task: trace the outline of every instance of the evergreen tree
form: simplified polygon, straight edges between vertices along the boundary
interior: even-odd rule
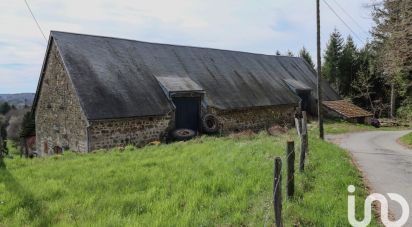
[[[349,96],[351,93],[351,84],[352,82],[355,78],[358,70],[357,65],[357,57],[358,53],[357,48],[355,45],[351,36],[348,36],[348,37],[342,51],[342,54],[339,60],[340,80],[340,84],[339,82],[340,87],[338,89],[343,96]]]
[[[336,28],[330,36],[325,53],[324,58],[324,63],[322,67],[322,74],[328,81],[337,91],[340,95],[341,91],[339,90],[341,81],[341,71],[339,66],[340,59],[342,55],[343,45],[344,41],[339,31]]]
[[[304,46],[300,51],[299,54],[300,57],[306,60],[307,63],[313,67],[311,68],[315,68],[315,64],[313,62],[312,58],[310,54]]]
[[[281,53],[278,49],[276,52],[276,56],[280,56],[281,54]]]
[[[23,119],[20,133],[20,137],[24,137],[29,136],[35,134],[35,120],[34,116],[31,112],[27,112],[24,116]]]
[[[8,102],[4,102],[6,103],[2,103],[0,106],[0,114],[3,114],[4,115],[8,113],[11,109],[11,107]]]

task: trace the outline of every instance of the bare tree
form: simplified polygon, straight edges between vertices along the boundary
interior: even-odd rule
[[[356,78],[352,83],[352,86],[355,91],[357,91],[358,95],[354,97],[361,98],[367,99],[370,106],[370,108],[375,114],[376,109],[372,98],[373,91],[372,93],[373,84],[372,77],[370,73],[363,71],[359,71]]]
[[[404,99],[404,101],[412,100],[411,96],[408,96],[408,92],[412,92],[412,85],[410,76],[412,72],[412,39],[409,38],[412,36],[412,5],[410,0],[385,0],[381,1],[374,1],[370,8],[373,8],[372,14],[375,24],[375,26],[372,31],[375,43],[378,47],[378,67],[383,71],[386,78],[387,85],[389,85],[391,90],[390,105],[390,116],[394,118],[396,105],[395,101]]]
[[[7,127],[7,131],[8,139],[10,139],[16,142],[19,142],[20,140],[20,134],[23,120],[24,116],[29,110],[30,109],[17,109],[9,112],[6,116],[6,121],[8,122]]]

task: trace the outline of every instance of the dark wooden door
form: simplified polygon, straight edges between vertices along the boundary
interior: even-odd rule
[[[308,91],[300,91],[298,92],[298,96],[299,96],[301,100],[300,107],[302,111],[309,111],[310,105],[310,92]]]
[[[175,118],[175,128],[178,129],[185,128],[195,130],[193,131],[198,132],[199,127],[200,111],[200,98],[196,97],[180,97],[178,98],[173,98],[173,101],[176,107]]]

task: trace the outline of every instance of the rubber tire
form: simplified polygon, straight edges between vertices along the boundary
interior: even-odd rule
[[[219,130],[219,121],[216,115],[211,114],[207,114],[203,116],[202,121],[202,131],[208,134],[210,134],[217,133]]]
[[[191,139],[195,137],[196,136],[196,132],[190,129],[177,129],[172,132],[172,137],[177,140],[180,141],[186,141]]]

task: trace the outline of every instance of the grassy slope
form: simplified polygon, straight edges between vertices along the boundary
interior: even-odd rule
[[[273,161],[275,156],[284,156],[286,136],[280,137],[271,137],[261,133],[253,138],[236,139],[204,137],[185,143],[177,143],[169,145],[151,146],[140,149],[129,147],[122,151],[116,150],[92,154],[78,155],[67,153],[63,156],[29,160],[17,158],[7,159],[0,170],[0,225],[9,226],[31,225],[36,226],[58,225],[105,226],[141,225],[146,226],[182,226],[239,225],[257,226],[270,225],[273,221],[272,191]],[[297,222],[302,226],[347,226],[347,185],[352,184],[357,185],[357,199],[362,202],[366,192],[359,174],[351,164],[347,153],[335,146],[321,141],[310,137],[311,150],[305,174],[296,174],[296,198],[292,200],[284,200],[284,217],[287,227]],[[363,212],[363,204],[358,202],[357,212]]]
[[[402,143],[408,146],[411,146],[412,148],[412,133],[410,133],[404,136],[400,139]]]

